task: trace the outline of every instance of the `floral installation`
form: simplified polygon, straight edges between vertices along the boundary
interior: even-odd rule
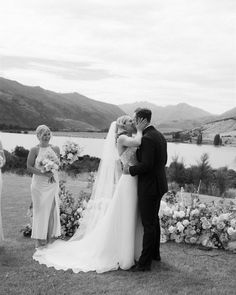
[[[214,201],[210,203],[204,203],[199,200],[198,195],[192,195],[191,204],[186,205],[181,192],[179,195],[179,199],[174,203],[172,199],[170,200],[167,193],[166,203],[167,201],[167,206],[162,209],[160,213],[161,235],[161,242],[164,243],[170,240],[174,241],[178,243],[184,242],[188,244],[198,244],[208,248],[214,248],[229,249],[231,242],[236,241],[236,212],[235,203],[220,201],[217,203]]]
[[[80,153],[81,155],[82,150],[77,143],[70,141],[66,141],[66,142],[63,146],[63,153],[61,157],[61,164],[62,168],[66,167],[66,166],[70,165],[77,160],[78,160]]]
[[[71,237],[72,237],[75,232],[79,226],[79,220],[82,216],[82,211],[86,208],[89,197],[90,199],[90,194],[86,193],[83,191],[81,191],[79,198],[76,200],[68,190],[66,190],[65,183],[65,181],[60,181],[60,191],[59,195],[60,201],[60,211],[61,233],[61,238],[66,239],[64,238]]]
[[[48,152],[43,156],[45,157],[38,162],[38,166],[41,172],[43,173],[47,172],[51,172],[54,174],[59,168],[60,162],[58,158],[55,153],[49,152]],[[54,183],[55,181],[55,179],[53,175],[49,180],[50,183]]]

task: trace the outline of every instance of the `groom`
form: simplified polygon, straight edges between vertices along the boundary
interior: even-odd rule
[[[152,114],[150,109],[140,108],[135,111],[134,116],[134,121],[135,125],[139,118],[147,120],[147,125],[143,131],[143,135],[141,144],[137,151],[138,164],[134,166],[124,167],[124,173],[129,173],[133,176],[138,175],[138,201],[141,218],[144,229],[142,253],[137,264],[132,270],[135,271],[147,271],[151,269],[152,260],[161,261],[160,252],[160,227],[158,213],[162,196],[167,192],[168,188],[166,176],[165,167],[167,160],[167,144],[164,136],[151,125],[150,124]]]

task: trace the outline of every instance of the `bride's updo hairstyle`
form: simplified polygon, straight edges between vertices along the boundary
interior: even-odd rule
[[[127,122],[131,122],[130,121],[132,118],[131,117],[127,115],[122,115],[124,116],[119,117],[116,122],[117,132],[117,137],[119,137],[119,135],[126,133],[127,133],[126,126]]]
[[[45,125],[39,125],[36,129],[36,134],[38,139],[41,140],[42,136],[47,132],[49,131],[50,132],[50,136],[52,136],[52,133],[49,127]]]

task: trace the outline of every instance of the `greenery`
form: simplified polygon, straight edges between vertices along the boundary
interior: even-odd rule
[[[236,171],[225,167],[214,169],[210,166],[208,154],[204,153],[197,164],[186,168],[183,162],[179,161],[178,156],[174,157],[167,170],[168,183],[177,183],[179,187],[184,187],[185,191],[196,192],[200,188],[200,193],[217,196],[223,196],[227,197],[229,195],[228,191],[231,190],[230,196],[232,193],[232,189],[236,189]],[[29,175],[26,164],[27,158],[29,151],[23,147],[17,145],[13,152],[4,151],[6,156],[6,163],[2,169],[2,172],[11,172],[22,175]],[[100,163],[100,159],[96,157],[92,157],[88,155],[80,156],[76,161],[71,164],[66,166],[64,169],[68,175],[75,176],[85,172],[96,172]]]
[[[220,134],[216,134],[214,138],[213,144],[216,146],[222,145],[222,140],[220,136]]]
[[[30,200],[30,186],[31,178],[27,176],[20,176],[12,174],[3,174],[3,181],[2,208],[3,221],[3,225],[5,236],[5,242],[0,248],[0,294],[15,295],[34,295],[38,294],[45,295],[85,295],[106,294],[119,295],[123,294],[130,295],[137,295],[141,294],[146,295],[157,294],[162,295],[175,294],[179,295],[186,294],[196,295],[201,294],[207,295],[214,294],[220,295],[227,294],[234,294],[236,286],[235,279],[235,270],[236,256],[230,252],[221,250],[203,251],[196,246],[180,244],[171,242],[161,245],[162,263],[153,262],[153,267],[151,272],[139,273],[134,273],[120,270],[103,274],[97,274],[93,272],[75,274],[70,271],[57,271],[53,268],[48,268],[33,261],[32,256],[34,252],[34,244],[33,240],[26,238],[19,232],[21,225],[28,221],[28,217],[23,213],[27,211]],[[67,183],[70,188],[73,188],[73,195],[78,191],[78,186],[74,186],[74,180],[68,179]],[[82,186],[84,182],[77,179],[76,182]]]
[[[2,172],[11,172],[22,175],[29,175],[29,172],[27,170],[27,157],[29,152],[30,151],[21,146],[16,146],[14,150],[11,153],[5,150],[4,151],[6,158],[6,163],[2,169]],[[85,155],[81,157],[71,165],[67,165],[65,169],[68,174],[72,175],[76,175],[80,173],[97,171],[99,165],[100,159],[96,157],[90,157],[89,155]]]
[[[204,153],[201,157],[200,161],[196,165],[192,165],[186,168],[183,162],[179,161],[178,157],[175,157],[167,170],[167,174],[169,183],[176,182],[180,187],[184,187],[185,191],[194,192],[198,191],[203,194],[218,196],[227,196],[227,191],[230,189],[236,189],[236,171],[232,169],[228,169],[227,167],[223,167],[218,169],[214,169],[210,166],[209,162],[209,158],[208,154]]]

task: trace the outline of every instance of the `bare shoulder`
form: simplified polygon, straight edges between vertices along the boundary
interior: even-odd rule
[[[118,143],[121,143],[125,141],[128,137],[127,135],[123,134],[119,136],[117,140]]]
[[[30,149],[30,153],[34,154],[38,154],[39,148],[39,146],[35,146]]]

